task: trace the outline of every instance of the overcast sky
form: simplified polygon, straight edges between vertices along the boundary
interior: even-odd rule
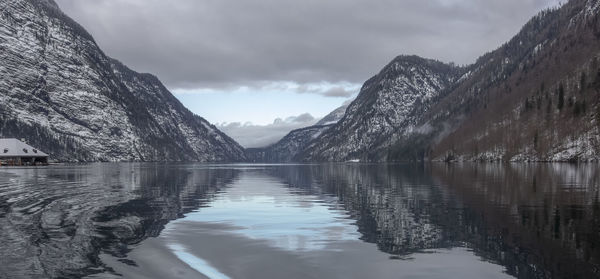
[[[410,54],[461,64],[471,63],[479,56],[494,49],[512,37],[528,19],[544,8],[559,3],[554,0],[244,0],[237,1],[224,0],[56,0],[63,10],[86,28],[108,55],[120,60],[135,70],[156,74],[190,110],[217,124],[243,127],[247,121],[255,124],[245,126],[270,125],[277,118],[284,119],[308,113],[317,119],[355,96],[362,83],[377,72],[397,55]]]

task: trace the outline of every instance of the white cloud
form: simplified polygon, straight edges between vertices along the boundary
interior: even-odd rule
[[[348,98],[358,94],[361,85],[357,83],[342,82],[334,83],[327,82],[309,83],[302,83],[302,84],[290,81],[261,81],[259,82],[254,82],[248,85],[240,86],[228,86],[224,88],[208,88],[186,89],[177,89],[173,90],[173,94],[203,94],[226,93],[262,92],[269,93],[284,93],[311,94],[320,95],[325,97],[342,98]]]
[[[283,118],[278,118],[274,120],[272,124],[266,125],[255,125],[249,122],[243,123],[238,122],[230,123],[222,123],[216,125],[219,129],[234,139],[243,146],[247,148],[264,147],[277,142],[291,131],[297,129],[309,126],[314,124],[319,120],[307,113],[305,113],[300,115]]]

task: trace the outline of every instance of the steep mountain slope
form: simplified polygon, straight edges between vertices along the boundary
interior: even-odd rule
[[[407,133],[420,128],[416,125],[420,116],[429,109],[433,101],[440,97],[443,90],[451,86],[461,73],[463,69],[432,60],[429,60],[414,56],[399,56],[390,63],[377,75],[366,82],[362,88],[356,100],[349,106],[343,119],[325,132],[309,145],[298,158],[307,161],[342,161],[355,159],[379,161],[386,160],[385,156],[379,156],[380,150],[387,150],[390,144]]]
[[[344,117],[346,110],[350,104],[346,104],[336,109],[322,119],[314,125],[309,127],[293,130],[278,142],[265,148],[252,148],[247,150],[247,155],[250,162],[289,162],[296,161],[298,156],[308,145],[311,141],[319,137],[322,133],[330,128]]]
[[[136,73],[117,61],[106,56],[82,27],[62,13],[53,0],[0,0],[0,136],[25,138],[33,145],[49,153],[53,159],[94,161],[147,160],[206,161],[237,161],[245,159],[243,148],[206,121],[190,112],[152,75]]]
[[[475,64],[469,67],[469,73],[438,103],[423,118],[419,123],[433,127],[428,134],[414,135],[413,140],[399,143],[394,147],[396,159],[406,158],[406,150],[427,149],[426,156],[434,160],[482,160],[527,161],[584,161],[600,159],[600,67],[598,60],[600,53],[600,2],[596,0],[572,0],[560,8],[544,11],[534,18],[510,41],[498,49],[481,57]]]
[[[357,99],[350,105],[343,120],[325,131],[308,146],[297,158],[306,161],[342,161],[356,159],[367,161],[445,160],[564,161],[581,161],[600,160],[600,37],[600,0],[572,0],[561,7],[544,11],[529,21],[514,38],[495,51],[485,54],[470,66],[459,68],[416,57],[399,56],[376,76],[365,83]]]

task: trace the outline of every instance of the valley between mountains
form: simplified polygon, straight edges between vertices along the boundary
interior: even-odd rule
[[[510,40],[495,50],[484,54],[472,65],[458,66],[416,56],[400,55],[364,83],[358,96],[353,102],[336,110],[315,125],[292,131],[277,143],[263,148],[245,149],[209,122],[185,108],[154,75],[135,72],[104,53],[85,29],[63,13],[53,0],[0,0],[0,137],[22,138],[24,134],[30,135],[29,142],[50,154],[57,161],[87,162],[94,161],[186,161],[209,162],[340,162],[351,161],[374,162],[423,161],[600,161],[600,0],[571,0],[560,7],[543,11],[533,18]]]

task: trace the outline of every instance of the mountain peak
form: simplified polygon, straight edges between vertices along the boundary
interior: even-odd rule
[[[57,3],[51,0],[0,0],[0,61],[4,61],[0,69],[0,90],[0,137],[26,137],[35,145],[48,152],[53,159],[69,161],[241,161],[245,159],[244,149],[204,119],[191,113],[167,90],[157,77],[149,74],[140,74],[104,54],[86,30],[59,10]]]
[[[332,127],[324,132],[303,151],[303,159],[309,161],[344,161],[354,159],[360,159],[367,160],[371,151],[384,148],[387,140],[391,140],[400,133],[413,129],[419,116],[429,108],[431,102],[441,94],[461,73],[461,69],[452,65],[443,63],[435,60],[403,55],[397,57],[382,69],[379,74],[367,81],[356,99],[347,108],[344,118]]]

